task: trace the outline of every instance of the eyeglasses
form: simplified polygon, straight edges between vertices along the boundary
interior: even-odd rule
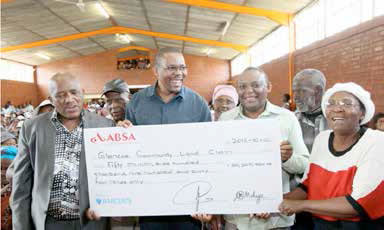
[[[181,72],[185,72],[187,70],[187,66],[186,66],[180,65],[182,66],[168,66],[163,68],[171,72],[177,72],[179,69]]]
[[[350,109],[358,104],[353,103],[353,101],[349,99],[344,99],[340,101],[330,100],[325,104],[328,109],[334,109],[338,107],[342,108],[343,109]]]
[[[250,87],[255,90],[261,89],[265,87],[267,85],[263,83],[265,82],[251,82],[250,84],[242,83],[238,83],[237,87],[238,87],[239,90],[243,91],[247,89],[247,87]]]

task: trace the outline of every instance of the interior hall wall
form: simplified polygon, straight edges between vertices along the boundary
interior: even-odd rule
[[[20,105],[28,102],[32,102],[32,105],[35,106],[39,104],[39,99],[36,92],[37,92],[37,87],[35,83],[31,83],[9,80],[0,80],[1,88],[1,106],[3,106],[9,101],[11,101],[14,106]]]
[[[61,60],[37,66],[37,82],[40,99],[43,99],[48,96],[48,92],[47,85],[49,78],[58,72],[69,72],[79,78],[86,94],[99,94],[102,90],[104,84],[108,81],[117,77],[121,78],[126,81],[129,85],[140,85],[153,84],[156,80],[152,70],[141,70],[137,69],[131,70],[117,70],[117,50],[113,50],[91,55]],[[185,81],[185,85],[191,88],[204,97],[208,103],[211,99],[214,87],[218,84],[225,83],[230,79],[230,61],[191,55],[184,55],[188,69],[188,75]],[[153,63],[153,55],[151,55],[151,63]]]
[[[293,53],[294,61],[294,74],[306,68],[313,68],[321,70],[325,75],[327,79],[327,89],[338,82],[355,82],[371,92],[372,98],[376,106],[376,111],[384,112],[384,16],[381,16],[336,34],[332,36],[314,43],[306,47],[297,50]],[[272,102],[280,105],[282,100],[282,95],[289,92],[288,67],[288,55],[272,61],[261,66],[269,76],[272,83],[272,93],[269,95]]]

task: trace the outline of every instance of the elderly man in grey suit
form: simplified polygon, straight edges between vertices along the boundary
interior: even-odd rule
[[[108,228],[108,219],[102,218],[98,221],[89,221],[89,203],[88,186],[83,137],[84,128],[110,127],[114,125],[112,121],[83,110],[83,95],[80,83],[75,77],[68,73],[58,73],[49,80],[48,87],[55,108],[53,112],[45,113],[25,122],[21,130],[19,141],[19,152],[15,160],[15,165],[11,201],[13,224],[13,230],[70,230],[74,229],[99,230]]]

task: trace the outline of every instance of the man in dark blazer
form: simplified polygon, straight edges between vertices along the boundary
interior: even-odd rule
[[[37,116],[30,120],[25,121],[20,133],[18,154],[15,160],[12,195],[11,200],[13,226],[13,230],[70,230],[74,229],[93,230],[108,229],[108,218],[102,218],[98,221],[90,221],[87,217],[89,206],[88,184],[85,157],[83,133],[85,128],[110,127],[114,125],[113,121],[83,110],[83,92],[79,81],[72,75],[68,73],[57,73],[49,81],[48,86],[50,95],[55,106],[55,111]]]

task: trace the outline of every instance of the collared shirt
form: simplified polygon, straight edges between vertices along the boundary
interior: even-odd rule
[[[70,220],[79,219],[80,215],[79,208],[79,169],[80,157],[83,141],[83,115],[81,115],[81,122],[74,130],[68,131],[58,119],[56,109],[52,115],[51,120],[56,129],[55,146],[55,158],[54,171],[49,203],[48,208],[48,215],[51,216],[57,220]]]
[[[183,86],[178,94],[171,99],[167,104],[157,95],[156,91],[157,83],[156,84],[146,88],[134,94],[132,98],[126,107],[126,119],[131,121],[133,125],[145,125],[168,124],[182,123],[201,122],[206,122],[211,121],[211,114],[208,105],[202,97],[190,89]],[[152,216],[148,217],[140,217],[141,222],[189,222],[193,220],[190,216]]]
[[[282,140],[286,140],[293,146],[293,153],[291,157],[282,164],[282,169],[283,193],[286,193],[290,191],[290,186],[289,182],[291,174],[303,174],[308,164],[309,153],[304,143],[299,123],[294,114],[294,113],[280,107],[267,102],[264,110],[257,119],[274,119],[279,123]],[[239,230],[269,229],[293,226],[295,216],[288,216],[277,214],[272,214],[274,215],[267,220],[263,220],[255,218],[250,219],[248,215],[225,215],[225,219],[232,224],[236,225]],[[233,109],[224,113],[220,116],[219,121],[232,120],[237,120],[252,119],[244,115],[242,106],[241,105]]]
[[[127,105],[126,112],[126,119],[131,121],[135,125],[171,124],[180,123],[203,122],[211,121],[211,114],[208,105],[202,97],[190,89],[183,86],[178,94],[171,99],[167,104],[157,95],[156,90],[157,82],[156,84],[146,88],[136,93]]]
[[[327,124],[326,118],[325,117],[322,113],[321,108],[317,109],[311,113],[305,113],[297,111],[295,113],[296,116],[299,121],[302,131],[304,139],[304,141],[310,153],[312,150],[312,146],[315,138],[320,132],[325,130],[328,129]]]

